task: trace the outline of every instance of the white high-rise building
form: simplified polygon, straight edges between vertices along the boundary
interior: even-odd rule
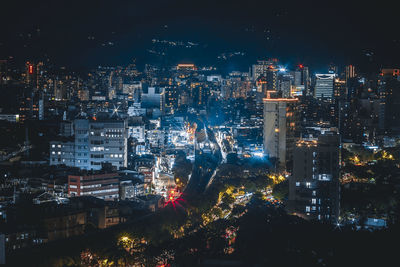
[[[327,99],[329,100],[333,98],[334,92],[334,80],[336,75],[334,74],[316,74],[316,80],[314,93],[314,97],[317,99]]]

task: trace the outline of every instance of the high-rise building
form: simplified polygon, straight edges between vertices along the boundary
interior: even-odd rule
[[[131,95],[135,100],[139,100],[140,96],[140,93],[142,89],[142,83],[139,81],[134,81],[130,83],[124,83],[123,86],[123,93],[126,94]]]
[[[355,68],[353,65],[349,65],[345,67],[345,78],[346,82],[350,79],[356,77]]]
[[[141,101],[142,107],[147,108],[156,108],[161,109],[162,101],[163,103],[164,93],[164,88],[158,87],[149,87],[145,86],[142,91],[141,94]]]
[[[165,109],[166,109],[172,112],[173,111],[177,109],[178,107],[179,91],[180,93],[179,87],[170,85],[165,87]]]
[[[394,69],[383,69],[381,79],[379,79],[378,84],[380,104],[379,121],[379,129],[386,132],[391,133],[400,133],[400,70]]]
[[[258,59],[257,64],[252,65],[252,77],[253,81],[257,80],[261,75],[264,75],[266,77],[267,77],[267,73],[269,69],[276,69],[276,65],[278,62],[278,60],[276,59],[272,59],[270,60],[259,60]]]
[[[23,95],[20,99],[19,108],[20,121],[23,122],[26,120],[30,119],[34,119],[34,120],[39,118],[39,95],[29,88],[27,88]]]
[[[272,159],[276,161],[275,167],[281,169],[290,168],[290,165],[292,153],[292,149],[296,134],[296,108],[294,104],[298,101],[298,99],[292,98],[264,98],[264,126],[263,130],[264,138],[264,152]]]
[[[289,198],[288,207],[290,212],[310,220],[319,220],[337,223],[339,215],[339,136],[336,132],[325,132],[316,138],[304,140],[299,140],[296,144],[293,155],[293,173],[289,180]]]
[[[301,64],[300,66],[299,64],[299,69],[300,69],[302,73],[302,76],[301,85],[305,86],[304,87],[304,94],[309,95],[310,95],[310,81],[309,72],[309,68]]]
[[[284,74],[279,77],[279,90],[282,94],[282,96],[286,98],[291,97],[292,89],[292,87],[295,87],[293,79],[293,73],[292,75],[288,74]]]
[[[334,74],[316,74],[316,79],[314,91],[314,96],[316,99],[327,100],[332,100],[334,95],[334,80],[336,75]]]
[[[346,99],[347,94],[347,90],[346,81],[338,78],[335,78],[334,83],[334,98],[337,99]]]
[[[89,154],[90,165],[89,169],[101,169],[102,163],[110,163],[118,169],[127,166],[127,126],[125,121],[121,120],[95,120],[89,122],[88,135]]]
[[[256,89],[258,93],[262,94],[263,97],[266,97],[267,91],[267,81],[265,76],[263,75],[262,75],[258,77],[256,81]]]
[[[193,103],[193,105],[199,108],[203,108],[207,105],[208,99],[210,95],[210,89],[206,84],[198,82],[192,82],[190,86],[191,95]]]
[[[54,81],[54,99],[57,101],[61,101],[66,99],[66,93],[67,95],[66,88],[63,81],[56,78]]]
[[[293,81],[293,85],[298,93],[296,94],[298,95],[310,95],[310,90],[309,71],[307,66],[306,68],[303,64],[299,64],[296,70],[289,73],[291,74]],[[300,94],[300,90],[301,90],[301,94]]]

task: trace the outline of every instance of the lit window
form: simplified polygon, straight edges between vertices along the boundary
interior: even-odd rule
[[[300,186],[300,182],[296,182],[296,186],[299,187]]]
[[[306,212],[310,212],[311,211],[310,206],[306,206],[306,210],[305,208]]]
[[[312,201],[311,201],[314,206],[316,203],[316,199],[314,198],[313,197]]]

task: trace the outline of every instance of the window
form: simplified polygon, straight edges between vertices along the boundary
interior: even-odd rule
[[[296,182],[296,186],[299,187],[300,186],[300,182]]]
[[[306,182],[306,186],[307,188],[311,188],[311,183],[310,182]]]
[[[313,197],[312,201],[311,201],[314,206],[316,203],[316,199],[314,198]]]
[[[305,210],[307,211],[305,212],[310,212],[311,211],[310,206],[306,206]]]

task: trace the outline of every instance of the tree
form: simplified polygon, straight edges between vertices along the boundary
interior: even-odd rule
[[[288,198],[289,190],[289,184],[288,180],[286,180],[274,186],[273,189],[272,195],[273,195],[275,199],[282,201]]]

